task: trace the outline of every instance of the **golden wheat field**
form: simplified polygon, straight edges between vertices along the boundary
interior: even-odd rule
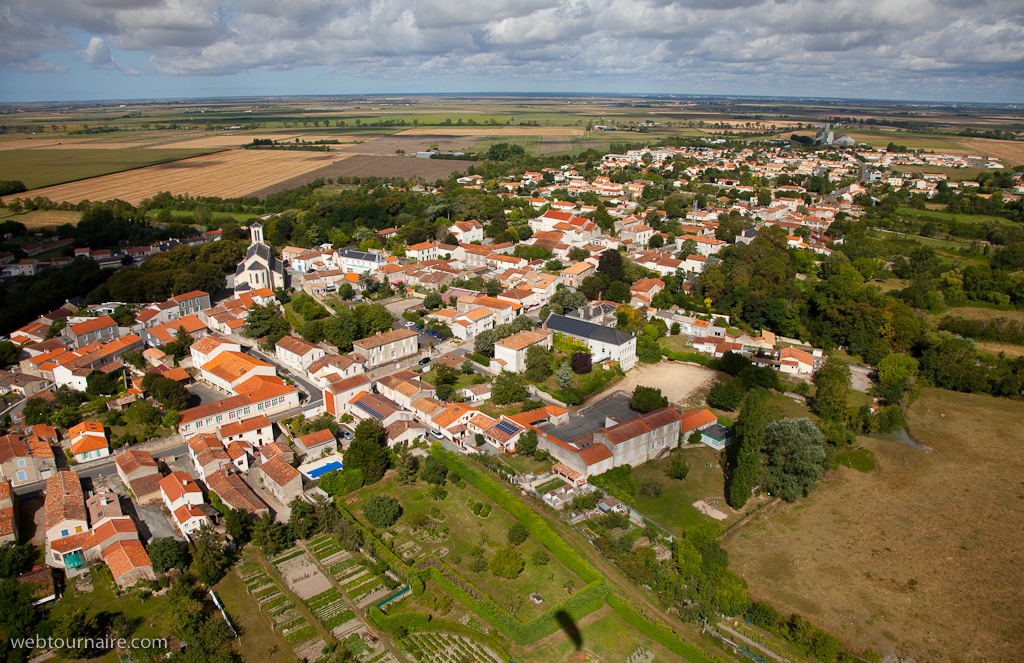
[[[82,200],[105,200],[117,198],[135,204],[162,191],[199,196],[238,197],[257,191],[281,181],[325,166],[350,156],[339,152],[267,151],[234,150],[191,158],[34,190],[8,197],[30,198],[41,195],[53,201],[76,203]]]

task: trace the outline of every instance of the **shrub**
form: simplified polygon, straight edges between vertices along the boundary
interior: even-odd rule
[[[392,497],[381,495],[370,497],[363,506],[363,513],[367,520],[373,527],[380,528],[386,528],[392,526],[398,519],[402,512],[402,508],[399,502]]]
[[[362,487],[364,483],[362,470],[358,469],[350,469],[348,470],[332,470],[321,475],[317,480],[317,486],[333,497],[345,495]]]
[[[512,548],[505,548],[497,552],[490,562],[490,568],[493,574],[496,576],[508,579],[515,579],[523,570],[525,566],[525,561],[522,554]]]
[[[660,389],[643,386],[637,386],[634,390],[630,404],[635,409],[641,412],[646,413],[668,406],[668,398],[663,396]]]
[[[577,374],[589,374],[592,370],[592,356],[589,352],[577,351],[571,356],[571,367],[573,372]]]

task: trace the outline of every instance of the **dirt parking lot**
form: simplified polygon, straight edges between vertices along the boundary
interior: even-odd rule
[[[704,367],[677,362],[663,361],[657,364],[639,364],[627,374],[624,380],[615,384],[613,388],[594,398],[592,402],[595,402],[609,393],[621,390],[630,395],[638,385],[661,389],[662,394],[668,398],[671,403],[681,407],[686,407],[691,397],[710,385],[717,375],[716,371]]]

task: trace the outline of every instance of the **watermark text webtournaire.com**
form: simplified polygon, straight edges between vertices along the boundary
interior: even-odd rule
[[[14,649],[24,648],[31,649],[62,649],[66,648],[77,650],[110,650],[116,648],[127,649],[144,648],[142,649],[161,648],[166,649],[168,642],[166,638],[133,638],[129,640],[125,638],[101,637],[65,638],[37,636],[20,639],[12,639],[11,643]]]

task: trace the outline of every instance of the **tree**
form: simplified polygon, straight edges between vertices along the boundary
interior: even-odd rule
[[[182,359],[189,354],[189,349],[194,342],[194,338],[186,330],[183,326],[179,326],[176,333],[174,340],[163,346],[164,351],[178,359]]]
[[[677,479],[681,481],[686,479],[690,470],[690,465],[681,452],[676,452],[671,457],[668,465],[665,471],[670,478]]]
[[[63,658],[74,659],[84,658],[92,652],[91,644],[96,630],[95,619],[90,617],[88,609],[84,607],[70,609],[56,621],[53,632],[53,638],[62,640],[64,646],[57,649]]]
[[[154,571],[158,573],[174,568],[184,570],[188,564],[188,555],[182,550],[177,541],[170,537],[160,537],[152,540],[146,549],[151,561]]]
[[[821,431],[807,418],[794,419],[790,418],[771,422],[765,427],[765,447],[767,452],[769,468],[769,489],[790,503],[811,491],[827,470],[827,457],[824,438]]]
[[[250,533],[250,529],[249,516],[248,512],[242,509],[230,509],[225,516],[224,521],[226,531],[239,546],[243,545],[249,541]]]
[[[568,388],[572,380],[573,373],[570,362],[567,358],[554,374],[559,385],[563,389]]]
[[[166,412],[161,421],[163,425],[168,428],[175,429],[178,427],[181,418],[178,410],[171,409]]]
[[[631,299],[632,295],[629,286],[622,281],[617,281],[612,282],[604,298],[610,301],[621,303],[628,303]]]
[[[194,539],[194,546],[192,568],[200,582],[210,588],[219,581],[230,565],[230,561],[215,533],[210,527],[203,526]],[[276,554],[276,550],[272,552],[264,550],[265,554],[272,555]]]
[[[145,400],[135,400],[128,408],[125,412],[124,416],[127,421],[137,425],[142,426],[153,423],[160,419],[159,414],[155,407]]]
[[[546,566],[550,560],[550,556],[542,549],[537,549],[532,553],[531,558],[531,562],[536,566]]]
[[[813,403],[813,411],[823,419],[837,421],[845,419],[848,397],[848,391],[852,383],[850,369],[847,363],[835,356],[828,358],[824,365],[819,369],[814,378],[814,382],[817,387]]]
[[[19,545],[9,542],[0,546],[0,578],[13,577],[31,569],[34,558],[34,552],[31,546],[27,545]]]
[[[126,306],[122,305],[116,308],[111,316],[111,317],[120,327],[130,327],[135,324],[136,321],[131,309]]]
[[[619,251],[612,249],[607,249],[600,254],[598,266],[596,272],[607,276],[610,282],[620,281],[624,281],[624,265],[622,255]]]
[[[420,473],[420,478],[429,483],[437,485],[444,485],[448,472],[447,466],[443,463],[435,458],[431,455],[427,455]]]
[[[631,407],[643,413],[647,413],[668,406],[669,402],[667,398],[662,395],[660,388],[654,388],[638,385],[634,391],[630,403]]]
[[[342,470],[332,470],[324,473],[317,478],[317,486],[329,495],[335,497],[347,494],[364,486],[364,476],[362,470],[355,468],[349,468]]]
[[[424,298],[423,303],[424,308],[431,310],[437,309],[443,307],[443,299],[439,293],[434,292],[429,294]]]
[[[243,335],[250,338],[266,338],[267,345],[272,345],[291,332],[291,327],[283,317],[275,304],[269,303],[264,305],[254,305],[250,310],[246,320]]]
[[[526,541],[529,535],[529,532],[526,527],[519,522],[515,522],[507,531],[507,541],[511,547],[517,547]]]
[[[521,434],[516,444],[516,448],[517,452],[527,455],[532,455],[537,451],[538,445],[538,440],[537,431],[530,429]]]
[[[48,422],[51,411],[49,403],[40,398],[35,397],[27,399],[22,412],[24,419],[25,425],[34,425]]]
[[[764,480],[766,458],[764,446],[767,425],[780,417],[779,410],[769,404],[769,392],[763,389],[753,389],[748,393],[734,429],[735,439],[730,451],[730,464],[734,467],[728,487],[728,503],[736,509],[743,508],[755,487],[761,484]]]
[[[494,378],[492,384],[492,401],[497,404],[504,405],[516,402],[521,402],[527,399],[526,384],[524,377],[518,374],[502,371],[499,375]]]
[[[681,248],[679,254],[684,261],[689,255],[700,255],[698,244],[694,239],[685,239],[681,244]]]
[[[548,378],[553,372],[551,366],[553,359],[553,354],[551,350],[538,344],[530,346],[527,350],[526,361],[526,369],[523,376],[529,381],[537,383],[542,382]]]
[[[417,458],[412,455],[407,446],[403,444],[397,452],[396,467],[397,478],[400,484],[405,485],[410,485],[415,483],[417,479],[417,474],[419,467],[419,462]]]
[[[161,405],[166,410],[175,410],[179,411],[187,409],[190,405],[191,395],[181,384],[173,380],[157,374],[155,378],[151,383],[151,387],[148,388],[144,386]]]
[[[880,385],[887,387],[895,385],[902,385],[916,376],[919,366],[917,359],[902,354],[890,353],[879,362],[876,369]]]
[[[592,355],[588,352],[582,350],[573,353],[571,357],[571,367],[574,374],[589,374],[592,370]]]
[[[711,389],[708,394],[706,399],[708,404],[712,407],[728,411],[734,410],[740,403],[743,397],[742,391],[735,383],[735,381],[718,381]]]
[[[289,546],[291,542],[288,534],[288,530],[283,523],[278,522],[267,512],[260,518],[256,520],[252,528],[252,543],[263,551],[266,556],[272,557]]]
[[[366,500],[363,507],[363,514],[369,524],[377,528],[387,528],[392,526],[402,514],[402,508],[399,502],[395,499],[389,496],[383,495],[375,495]]]
[[[376,483],[383,477],[389,465],[390,460],[387,447],[387,436],[386,431],[380,423],[373,419],[365,419],[356,426],[353,441],[343,455],[343,464],[345,468],[362,470],[365,483],[370,484]]]
[[[640,485],[640,492],[651,498],[654,498],[659,496],[662,490],[662,486],[659,482],[652,480],[645,480]]]
[[[106,373],[100,370],[94,369],[87,374],[87,388],[86,393],[90,395],[109,395],[117,393],[120,381],[116,372]]]
[[[699,574],[701,569],[702,561],[701,554],[690,540],[684,537],[675,539],[673,550],[676,566],[681,576],[685,578],[690,578]]]
[[[525,561],[522,554],[512,548],[505,548],[498,551],[492,559],[489,566],[493,574],[498,577],[509,579],[516,579],[525,567]]]
[[[579,262],[585,260],[590,257],[590,252],[582,247],[573,247],[569,250],[568,259],[574,262]]]
[[[434,501],[442,501],[447,498],[448,492],[443,485],[431,485],[427,490],[427,497]]]

